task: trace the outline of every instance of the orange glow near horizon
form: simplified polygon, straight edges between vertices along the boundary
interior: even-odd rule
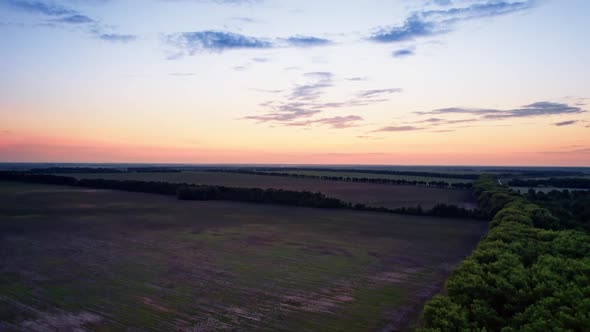
[[[414,133],[399,133],[387,139],[367,141],[362,139],[340,140],[326,140],[313,145],[314,140],[309,140],[305,145],[291,146],[287,149],[281,149],[275,146],[281,144],[256,144],[252,142],[249,147],[243,144],[232,147],[231,142],[218,142],[218,148],[211,144],[186,143],[182,145],[169,144],[165,145],[154,141],[128,143],[114,140],[92,140],[74,137],[36,136],[22,136],[7,132],[0,133],[0,162],[71,162],[104,163],[198,163],[211,164],[216,163],[241,164],[326,164],[421,165],[463,165],[550,166],[588,166],[589,150],[581,148],[589,142],[583,138],[569,142],[570,146],[550,144],[551,136],[541,139],[523,134],[519,137],[509,136],[498,136],[493,132],[486,134],[480,130],[479,134],[480,142],[464,141],[474,133],[456,133],[451,136],[447,133],[433,133],[418,135]],[[396,142],[412,142],[405,144]]]

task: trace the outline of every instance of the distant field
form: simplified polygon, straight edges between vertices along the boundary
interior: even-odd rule
[[[275,171],[275,173],[285,173],[302,175],[321,176],[332,176],[343,177],[360,178],[383,179],[403,180],[412,181],[423,181],[427,182],[432,181],[444,181],[450,183],[472,183],[474,180],[436,177],[413,176],[386,174],[363,173],[357,172],[335,171],[310,171],[288,170],[283,171]]]
[[[521,193],[525,193],[529,191],[529,189],[533,189],[537,192],[542,192],[546,193],[550,192],[554,190],[560,191],[567,190],[571,191],[582,190],[589,190],[587,189],[566,188],[548,187],[516,187],[512,186],[511,189],[517,191]]]
[[[190,202],[157,195],[27,184],[0,183],[0,290],[0,330],[69,331],[78,328],[100,331],[230,331],[367,331],[403,327],[418,314],[422,303],[438,291],[449,272],[475,246],[487,225],[480,221],[402,216],[390,214],[221,202]]]
[[[364,183],[358,183],[272,176],[218,172],[210,172],[189,171],[174,173],[123,173],[101,174],[65,174],[79,178],[88,178],[125,179],[136,180],[217,185],[236,187],[250,187],[271,188],[302,191],[306,190],[315,192],[319,191],[329,196],[356,203],[363,203],[371,206],[392,208],[414,206],[419,204],[425,208],[429,208],[439,203],[453,204],[467,208],[475,208],[475,202],[471,191],[467,190],[446,189],[415,186],[405,186]]]

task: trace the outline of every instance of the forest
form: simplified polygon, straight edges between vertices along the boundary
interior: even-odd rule
[[[561,178],[537,179],[513,179],[508,182],[509,186],[522,187],[554,187],[559,188],[582,189],[590,189],[590,178],[575,178],[563,177]]]
[[[484,213],[491,217],[490,229],[470,256],[462,262],[446,282],[444,295],[438,295],[425,305],[422,331],[554,331],[559,330],[590,331],[590,236],[587,231],[580,230],[580,224],[560,215],[554,216],[550,210],[536,203],[542,199],[524,197],[498,184],[493,177],[484,175],[473,185],[478,201]]]

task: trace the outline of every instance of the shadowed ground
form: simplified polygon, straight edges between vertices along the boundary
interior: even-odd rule
[[[418,217],[340,210],[330,210],[222,202],[188,202],[165,196],[28,184],[0,183],[0,330],[84,330],[197,331],[360,331],[402,328],[415,318],[423,302],[438,290],[451,269],[473,248],[487,227],[479,221]]]

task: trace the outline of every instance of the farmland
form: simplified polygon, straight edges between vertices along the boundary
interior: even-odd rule
[[[382,174],[355,172],[347,172],[346,170],[338,171],[293,170],[287,170],[283,171],[274,171],[277,173],[284,173],[307,176],[325,176],[340,177],[357,178],[380,179],[402,180],[413,181],[422,181],[426,182],[433,181],[442,181],[450,183],[472,183],[474,180],[439,177],[430,177],[422,176],[404,175]]]
[[[420,205],[425,208],[430,208],[439,203],[452,204],[462,207],[471,208],[475,206],[474,199],[470,190],[462,190],[400,185],[390,185],[322,180],[317,179],[281,177],[274,176],[217,172],[184,171],[172,173],[121,173],[99,174],[69,174],[78,178],[99,178],[123,180],[161,181],[166,182],[217,185],[233,187],[249,187],[270,188],[301,191],[305,190],[315,192],[319,191],[329,196],[354,203],[362,203],[370,206],[392,208],[416,206]]]
[[[479,221],[405,216],[357,211],[285,207],[228,202],[187,202],[164,196],[78,188],[2,182],[0,188],[0,314],[0,328],[40,331],[55,329],[123,330],[134,329],[146,331],[177,330],[195,331],[244,330],[269,331],[362,331],[404,327],[415,318],[423,303],[439,290],[448,273],[475,245],[487,226]]]

